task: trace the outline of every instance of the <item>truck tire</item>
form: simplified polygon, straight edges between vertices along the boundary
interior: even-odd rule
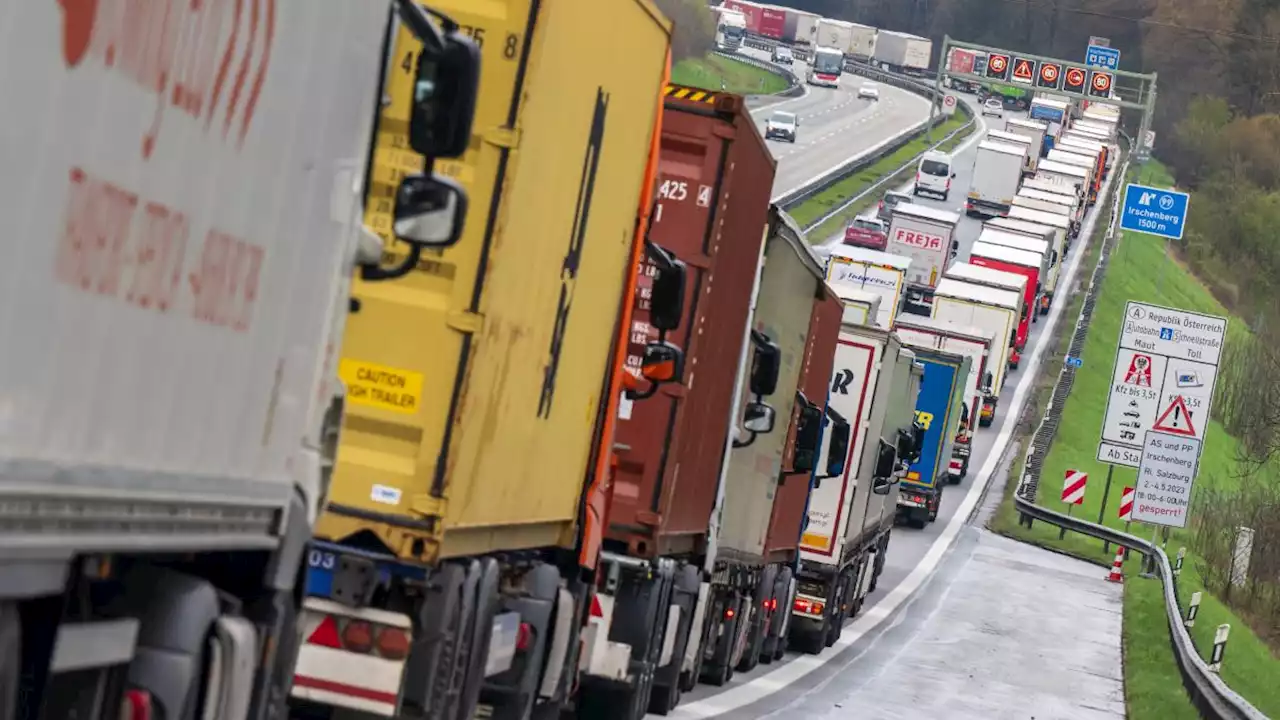
[[[451,702],[451,691],[462,626],[466,613],[464,606],[469,601],[466,596],[467,570],[458,564],[446,563],[430,580],[428,594],[415,609],[414,638],[404,671],[402,713],[407,718],[430,720],[453,720],[457,702]]]
[[[483,558],[477,569],[477,582],[473,605],[475,611],[458,652],[458,666],[464,673],[457,718],[461,720],[473,717],[485,679],[484,672],[487,661],[487,653],[492,633],[492,619],[501,611],[500,568],[493,558]]]
[[[682,690],[681,674],[680,670],[689,640],[696,630],[692,625],[700,584],[700,574],[696,566],[686,565],[677,570],[669,598],[668,607],[675,605],[680,608],[680,622],[676,629],[677,636],[674,644],[671,662],[666,666],[655,669],[653,686],[649,704],[649,712],[660,715],[666,715],[678,705]],[[660,659],[662,642],[658,643],[658,662]]]
[[[755,592],[746,602],[751,609],[752,620],[748,630],[745,650],[742,657],[735,667],[738,672],[749,672],[758,665],[765,641],[765,635],[769,631],[768,622],[771,613],[765,609],[765,600],[774,597],[778,566],[768,566],[763,571]]]
[[[935,522],[938,516],[940,509],[941,500],[943,495],[942,488],[939,487],[933,503],[928,515],[928,521],[931,523]]]

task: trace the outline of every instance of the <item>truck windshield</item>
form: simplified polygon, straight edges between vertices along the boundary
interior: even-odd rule
[[[722,24],[720,27],[721,32],[728,38],[733,39],[739,39],[743,37],[745,33],[745,28],[726,24]]]
[[[813,66],[814,72],[830,75],[840,75],[843,69],[843,54],[839,52],[824,49],[818,51],[815,55]]]

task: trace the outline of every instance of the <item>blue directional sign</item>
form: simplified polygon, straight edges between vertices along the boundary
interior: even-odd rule
[[[1126,187],[1121,214],[1121,228],[1176,240],[1182,239],[1189,208],[1189,194],[1166,189],[1130,184]]]
[[[1119,50],[1114,48],[1095,45],[1089,45],[1087,49],[1085,63],[1089,66],[1102,68],[1112,70],[1118,69],[1121,54]]]
[[[1074,356],[1067,356],[1065,359],[1065,364],[1074,368],[1078,368],[1082,367],[1083,363],[1082,358]]]

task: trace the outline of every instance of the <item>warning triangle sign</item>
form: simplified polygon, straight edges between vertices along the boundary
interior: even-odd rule
[[[1191,415],[1187,408],[1183,397],[1179,395],[1174,397],[1173,401],[1169,406],[1159,417],[1153,426],[1151,430],[1178,435],[1192,437],[1196,436],[1192,421]]]
[[[1015,61],[1013,72],[1014,77],[1022,79],[1031,79],[1034,75],[1034,71],[1030,62],[1025,59],[1020,58]]]

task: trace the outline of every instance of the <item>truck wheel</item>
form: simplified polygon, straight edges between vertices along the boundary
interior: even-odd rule
[[[464,625],[465,633],[462,637],[457,660],[459,670],[463,672],[461,687],[462,692],[457,718],[470,718],[474,714],[485,678],[484,672],[487,661],[487,655],[492,633],[493,619],[501,612],[500,569],[497,562],[491,558],[481,560],[477,575],[477,583],[470,626]]]
[[[939,512],[942,495],[942,491],[939,487],[937,494],[936,494],[929,510],[928,521],[931,523],[936,521]]]

